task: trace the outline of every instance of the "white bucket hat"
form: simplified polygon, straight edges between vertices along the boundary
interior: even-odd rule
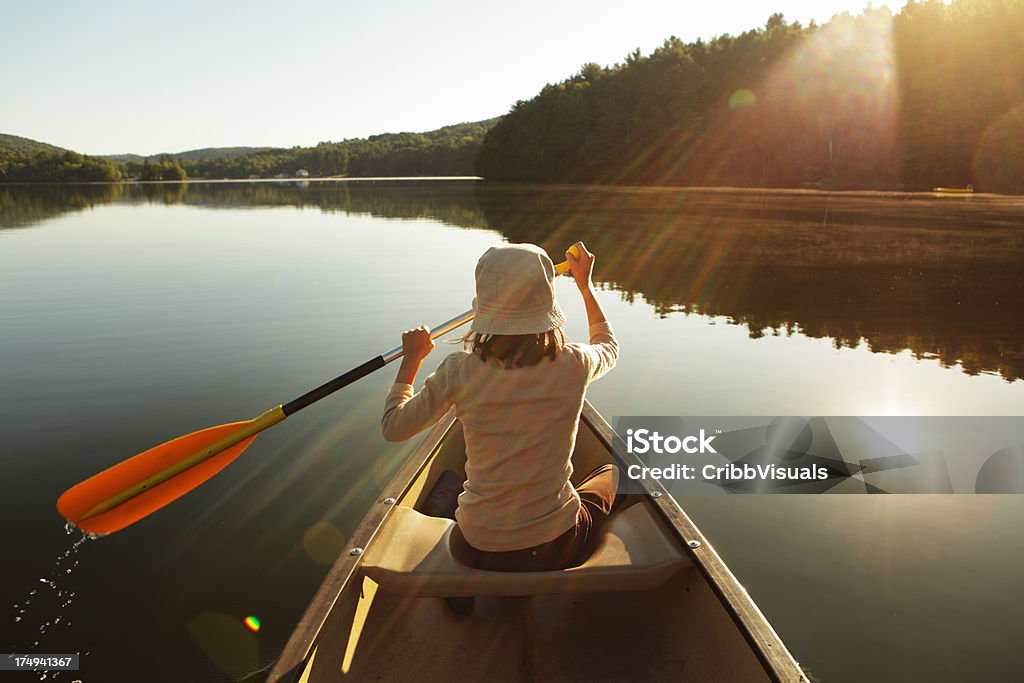
[[[512,335],[544,333],[564,325],[565,317],[555,298],[553,282],[555,275],[553,263],[542,249],[532,244],[509,244],[488,249],[479,259],[476,269],[476,297],[473,301],[474,318],[470,330],[482,334]]]

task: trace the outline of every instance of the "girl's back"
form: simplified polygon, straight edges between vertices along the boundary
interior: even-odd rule
[[[582,499],[569,481],[572,473],[571,459],[587,385],[613,367],[619,351],[615,337],[595,299],[590,279],[593,257],[578,243],[582,258],[570,260],[591,321],[589,344],[562,344],[560,327],[565,318],[554,299],[552,264],[544,252],[531,245],[513,245],[487,251],[478,264],[473,333],[466,339],[473,350],[451,353],[415,394],[412,384],[422,358],[434,347],[425,328],[402,336],[407,358],[386,399],[381,431],[388,440],[405,440],[432,424],[453,406],[464,428],[467,455],[466,478],[456,514],[461,534],[474,549],[487,553],[503,553],[541,546],[573,530],[579,523]]]

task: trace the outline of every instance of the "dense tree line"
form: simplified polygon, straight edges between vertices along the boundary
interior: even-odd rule
[[[189,177],[213,179],[228,178],[247,178],[251,176],[266,178],[279,175],[293,177],[299,169],[305,169],[310,175],[323,177],[344,174],[347,166],[347,152],[336,143],[322,143],[312,148],[297,147],[283,150],[276,149],[266,150],[240,156],[207,158],[195,160],[185,159],[180,162],[187,173]]]
[[[713,184],[922,189],[950,185],[1009,192],[1024,192],[1024,0],[955,0],[950,4],[934,0],[910,3],[895,17],[887,8],[865,10],[860,16],[838,15],[826,25],[803,27],[774,14],[762,29],[687,44],[673,36],[647,57],[636,51],[612,68],[589,63],[570,79],[546,87],[531,100],[517,102],[487,135],[478,156],[477,173],[491,180],[650,184]]]
[[[495,120],[449,126],[426,133],[407,133],[375,135],[365,139],[352,139],[339,142],[323,142],[314,147],[298,147],[282,150],[267,150],[236,157],[180,161],[190,178],[246,178],[253,176],[263,178],[281,175],[292,178],[301,168],[314,177],[343,176],[355,177],[406,176],[473,175],[475,158],[485,134]]]
[[[108,182],[122,180],[122,173],[119,166],[105,159],[62,150],[31,153],[24,153],[9,151],[0,151],[0,182]]]
[[[129,163],[124,165],[126,175],[131,178],[137,178],[144,181],[179,181],[184,180],[189,176],[178,161],[169,155],[164,155],[153,164],[148,159],[140,163]]]
[[[0,182],[52,183],[75,182],[116,182],[126,178],[134,178],[149,181],[163,180],[178,181],[186,179],[187,175],[179,162],[166,154],[153,164],[146,160],[141,163],[118,164],[106,158],[84,155],[68,150],[23,153],[0,149]]]

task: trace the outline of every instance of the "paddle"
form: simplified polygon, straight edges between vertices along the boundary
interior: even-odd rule
[[[84,531],[97,534],[108,534],[122,529],[176,500],[218,473],[246,449],[262,431],[277,424],[298,411],[381,368],[404,355],[399,346],[378,356],[287,403],[272,409],[252,420],[219,425],[184,435],[138,454],[80,483],[63,493],[57,501],[57,509],[64,518]],[[437,338],[472,320],[475,312],[469,310],[431,329],[431,338]],[[568,261],[556,265],[556,274],[561,275],[569,270]]]

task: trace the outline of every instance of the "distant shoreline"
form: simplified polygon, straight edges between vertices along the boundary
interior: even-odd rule
[[[272,178],[234,179],[228,178],[214,179],[190,178],[177,181],[172,180],[134,181],[121,181],[122,184],[175,184],[198,183],[307,183],[379,181],[437,181],[468,180],[485,180],[479,176],[383,176],[379,177],[334,177]],[[119,184],[117,183],[98,183],[102,184]]]
[[[47,187],[74,185],[162,185],[232,183],[288,183],[380,181],[420,181],[485,180],[478,176],[383,176],[381,177],[338,177],[282,178],[237,179],[225,178],[218,179],[188,178],[180,180],[144,180],[95,181],[39,182],[16,182],[0,183],[0,187],[9,186],[49,186]]]
[[[528,188],[659,192],[670,191],[693,191],[706,192],[811,195],[827,195],[883,197],[931,197],[952,200],[968,200],[975,197],[988,198],[1020,198],[1024,195],[978,192],[958,194],[937,192],[932,190],[839,189],[797,187],[763,187],[720,185],[622,185],[579,183],[544,183],[528,181],[491,181],[479,176],[376,176],[372,177],[321,177],[311,178],[207,179],[197,178],[178,180],[147,180],[11,183],[0,183],[0,187],[11,186],[30,186],[34,187],[126,185],[155,186],[201,184],[263,184],[395,182],[437,182],[472,181],[495,186],[510,186]]]

